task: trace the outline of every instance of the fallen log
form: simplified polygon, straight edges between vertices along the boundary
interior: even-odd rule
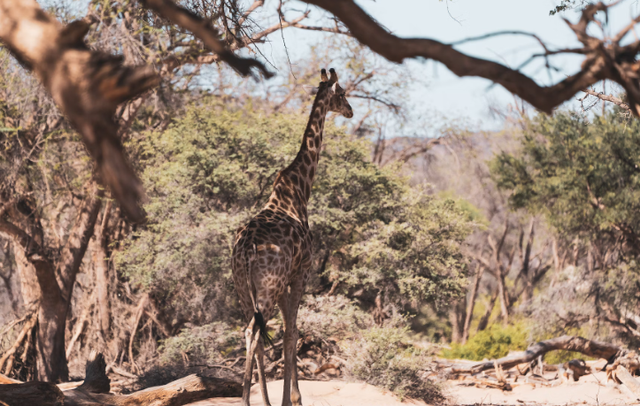
[[[612,361],[616,358],[626,353],[626,350],[612,344],[603,342],[587,340],[586,338],[565,335],[563,336],[539,342],[531,346],[525,351],[495,360],[479,363],[467,368],[456,368],[454,372],[478,373],[487,370],[494,369],[497,364],[504,369],[508,369],[514,367],[519,364],[530,362],[550,351],[557,350],[564,350],[578,352],[591,357],[602,358]]]
[[[63,392],[54,384],[45,382],[30,382],[21,384],[12,384],[0,385],[0,404],[5,404],[8,406],[31,406],[35,405],[42,406],[61,406],[65,405]]]
[[[241,383],[220,379],[201,376],[193,374],[165,385],[150,388],[127,395],[117,395],[109,394],[110,382],[105,373],[105,363],[102,354],[97,354],[95,358],[86,364],[86,376],[82,385],[70,390],[62,391],[54,384],[43,382],[32,382],[20,384],[14,384],[0,385],[0,406],[34,406],[145,406],[149,405],[160,406],[178,406],[213,397],[240,397],[242,393]]]

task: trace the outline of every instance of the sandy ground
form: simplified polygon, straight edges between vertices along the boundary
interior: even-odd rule
[[[409,401],[401,402],[396,396],[389,392],[364,383],[351,383],[339,381],[301,381],[299,383],[303,404],[303,406],[425,406],[425,402]],[[189,404],[189,406],[237,406],[241,404],[239,398],[214,398]],[[282,399],[283,380],[268,382],[268,391],[270,398],[270,403],[274,406],[280,406]],[[259,406],[263,404],[258,385],[253,385],[251,395],[251,405]]]
[[[496,389],[479,388],[460,385],[455,381],[449,381],[447,392],[453,405],[488,405],[555,406],[578,405],[611,406],[640,404],[639,400],[624,386],[606,382],[606,377],[604,371],[580,378],[580,382],[571,382],[553,387],[549,387],[525,383],[515,386],[512,391],[506,392]],[[425,402],[406,400],[402,403],[396,396],[389,392],[364,383],[351,383],[339,381],[299,381],[304,406],[426,406]],[[214,398],[189,404],[192,406],[240,406],[240,398]],[[272,406],[281,405],[282,393],[282,380],[267,383]],[[253,385],[250,404],[257,406],[263,405],[258,385]]]
[[[506,392],[496,389],[485,389],[460,385],[455,382],[450,382],[449,394],[454,404],[463,405],[486,404],[507,405],[571,405],[576,404],[599,405],[624,405],[639,404],[638,400],[624,385],[617,385],[612,382],[606,383],[606,376],[604,372],[600,372],[582,377],[579,382],[571,382],[553,387],[535,386],[527,383],[514,387],[512,391]]]

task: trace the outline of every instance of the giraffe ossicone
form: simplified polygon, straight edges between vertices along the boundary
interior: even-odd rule
[[[301,147],[294,161],[277,175],[272,192],[264,208],[244,226],[237,231],[232,257],[233,278],[243,311],[249,323],[245,333],[247,352],[242,402],[242,406],[249,406],[249,398],[254,359],[257,363],[260,386],[265,406],[270,406],[266,386],[264,367],[264,342],[269,340],[266,324],[272,316],[276,303],[282,313],[284,324],[283,352],[284,358],[284,383],[282,406],[302,405],[298,386],[296,358],[295,352],[298,335],[296,324],[299,304],[310,274],[312,255],[312,242],[308,222],[307,206],[316,172],[323,139],[324,122],[328,111],[336,112],[347,118],[353,117],[353,111],[346,98],[345,92],[338,83],[338,76],[334,69],[330,69],[328,77],[326,70],[322,68],[320,83],[303,137]]]

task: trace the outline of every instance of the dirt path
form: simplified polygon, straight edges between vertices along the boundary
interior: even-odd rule
[[[411,401],[401,402],[394,394],[364,383],[351,383],[339,381],[300,381],[299,383],[303,402],[303,406],[426,406],[425,402]],[[240,406],[240,398],[215,398],[189,404],[189,406]],[[281,405],[283,380],[268,382],[268,389],[271,404],[275,406]],[[258,385],[252,386],[251,405],[262,406],[262,399]]]

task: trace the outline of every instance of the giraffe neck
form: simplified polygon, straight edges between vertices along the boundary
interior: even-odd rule
[[[307,206],[316,172],[323,139],[324,124],[329,105],[330,91],[326,83],[322,83],[315,98],[305,131],[300,149],[294,161],[278,175],[275,181],[272,194],[266,207],[269,208],[280,207],[292,213],[305,223],[307,222]]]

